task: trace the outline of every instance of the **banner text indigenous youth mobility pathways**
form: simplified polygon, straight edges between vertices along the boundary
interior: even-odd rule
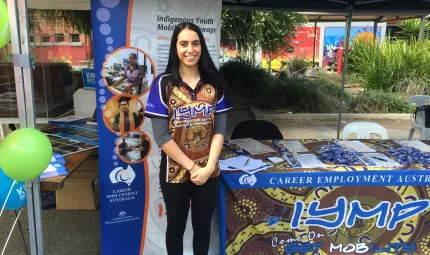
[[[164,16],[157,15],[157,22],[161,22],[157,24],[157,30],[168,31],[173,31],[176,25],[176,24],[180,23],[185,22],[193,23],[199,26],[202,32],[203,33],[207,33],[212,34],[216,33],[216,28],[214,27],[204,27],[207,25],[214,25],[215,22],[212,18],[204,19],[200,17],[192,18],[181,18],[173,17],[169,15],[162,17]]]

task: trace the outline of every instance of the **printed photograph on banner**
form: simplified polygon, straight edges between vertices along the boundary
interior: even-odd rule
[[[120,48],[112,52],[107,58],[103,67],[103,74],[104,80],[109,90],[116,95],[123,94],[129,94],[137,96],[140,96],[148,92],[151,84],[155,77],[155,68],[152,60],[147,53],[140,49],[132,47],[128,47],[126,48]]]
[[[151,148],[151,144],[150,139],[144,132],[130,132],[118,138],[117,147],[117,153],[120,159],[126,163],[133,164],[141,162],[145,158],[146,158],[149,153]]]
[[[138,131],[144,120],[144,112],[145,110],[143,104],[135,97],[129,95],[113,96],[106,104],[103,113],[103,118],[106,126],[113,132],[122,134],[133,131]]]

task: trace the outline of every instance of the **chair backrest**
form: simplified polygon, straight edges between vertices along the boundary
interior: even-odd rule
[[[351,134],[355,134],[357,135],[357,139],[370,139],[370,135],[373,134],[377,134],[381,136],[381,139],[388,139],[388,134],[385,128],[379,124],[378,123],[370,122],[354,122],[346,125],[343,130],[343,138],[345,139]]]
[[[416,96],[411,96],[408,101],[409,105],[410,118],[412,126],[414,124],[413,115],[415,111],[415,107],[423,106],[424,105],[428,102],[430,103],[430,96],[424,95],[414,95]],[[416,123],[424,125],[425,121],[425,117],[424,112],[418,112],[416,115]],[[415,104],[414,106],[413,108],[413,104]]]
[[[231,136],[231,139],[252,138],[256,140],[279,140],[284,138],[282,134],[276,125],[270,122],[261,120],[247,120],[249,121],[244,121],[236,125]]]
[[[426,102],[430,102],[430,96],[426,95],[414,95],[409,98],[409,102],[410,104],[415,103],[416,103],[417,106],[423,106]]]

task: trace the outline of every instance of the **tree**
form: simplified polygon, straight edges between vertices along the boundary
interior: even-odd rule
[[[91,15],[91,11],[81,10],[51,10],[33,9],[29,9],[29,26],[31,31],[40,30],[40,21],[44,21],[44,24],[49,24],[59,26],[66,28],[70,28],[74,30],[87,36],[90,46],[90,50],[88,58],[93,59],[92,31]]]
[[[305,19],[304,15],[295,13],[274,12],[260,11],[223,10],[222,15],[221,43],[228,46],[232,42],[236,42],[240,58],[246,60],[255,65],[255,54],[260,46],[263,54],[267,55],[271,58],[275,58],[278,56],[287,52],[292,48],[290,44],[291,40],[296,34],[296,27],[304,25]]]
[[[34,28],[36,29],[40,28],[39,20],[43,20],[52,24],[60,25],[71,28],[83,34],[90,35],[92,30],[91,23],[91,11],[73,10],[49,10],[33,9],[29,9],[29,22],[30,28]]]
[[[397,31],[397,36],[410,40],[413,39],[417,40],[418,39],[421,25],[421,20],[419,19],[411,19],[409,20],[404,20],[399,23],[399,28],[401,29],[398,33]],[[430,29],[430,21],[425,22],[425,31],[429,31]]]

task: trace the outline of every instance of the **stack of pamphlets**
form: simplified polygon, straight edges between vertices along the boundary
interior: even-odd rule
[[[368,166],[387,167],[400,167],[401,165],[382,153],[359,153],[358,155],[361,160]]]
[[[338,141],[335,143],[346,149],[351,150],[355,152],[375,152],[377,151],[373,149],[364,144],[360,141],[356,140],[349,140],[345,141]]]
[[[54,177],[67,175],[69,174],[66,168],[65,167],[65,159],[59,154],[54,153],[53,155],[50,163],[44,172],[40,175],[40,179],[45,179]]]
[[[277,152],[271,148],[270,147],[259,142],[258,141],[251,138],[245,138],[243,139],[238,139],[226,141],[224,142],[224,146],[239,155],[250,155],[270,153]]]
[[[220,170],[225,171],[236,171],[240,170],[250,174],[252,174],[262,170],[264,170],[271,167],[271,165],[266,163],[261,160],[258,160],[254,159],[244,156],[237,156],[239,157],[235,157],[224,160],[219,160],[220,166]]]
[[[308,152],[309,150],[305,147],[303,145],[300,141],[296,140],[276,140],[275,139],[274,144],[281,153],[286,153],[291,152],[289,153],[304,152]]]
[[[326,165],[319,160],[314,154],[301,154],[283,153],[283,155],[289,162],[294,168],[326,168]]]

